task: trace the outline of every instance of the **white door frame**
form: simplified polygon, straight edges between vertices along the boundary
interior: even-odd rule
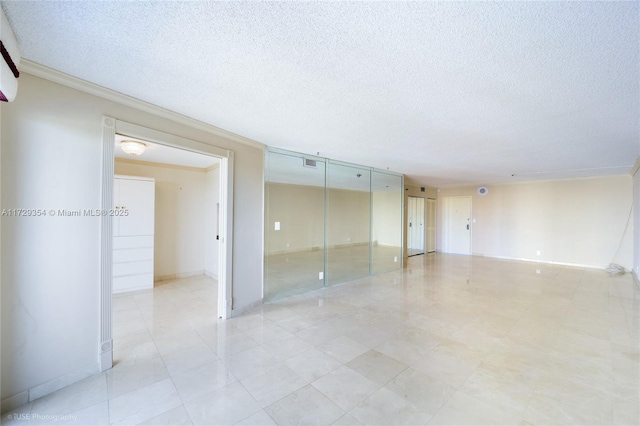
[[[433,198],[427,198],[426,201],[426,245],[426,252],[431,253],[435,252],[437,243],[436,239],[437,231],[437,224],[436,220],[437,212],[437,200]],[[429,231],[431,222],[433,225],[433,239],[429,238],[430,233]],[[431,215],[429,208],[430,202],[433,202],[433,211]]]
[[[413,236],[420,235],[421,247],[419,247],[421,253],[415,254],[426,254],[426,209],[425,210],[426,203],[424,197],[418,196],[409,195],[407,199],[410,210],[413,206],[415,210],[408,215],[413,216],[414,221],[413,226],[409,229],[409,223],[407,224],[408,228],[408,240],[412,242],[413,238],[409,238],[412,234]],[[416,220],[421,220],[422,224],[422,229],[421,233],[413,232],[411,228],[415,231]],[[420,203],[419,200],[422,200],[422,209],[421,216],[418,208]],[[415,249],[415,247],[409,247],[408,243],[408,250]]]
[[[218,260],[218,317],[224,319],[231,317],[232,300],[233,182],[234,158],[233,151],[213,146],[123,121],[103,115],[102,124],[102,181],[101,208],[104,213],[113,208],[114,162],[115,137],[116,133],[176,148],[213,156],[220,158],[220,203],[223,208],[219,215],[220,245]],[[113,366],[112,293],[112,270],[113,228],[111,216],[102,214],[101,220],[100,301],[100,341],[99,356],[100,370],[105,371]]]

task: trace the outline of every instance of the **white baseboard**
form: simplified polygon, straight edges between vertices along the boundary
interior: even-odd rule
[[[218,274],[211,271],[205,270],[204,276],[205,275],[216,280],[218,280]]]
[[[1,413],[12,410],[49,394],[99,373],[99,366],[95,364],[49,381],[12,396],[2,399],[1,403]]]
[[[566,266],[603,270],[606,269],[607,265],[596,265],[573,263],[563,262],[559,262],[546,260],[512,257],[487,254],[481,255],[480,256],[491,258],[508,260],[525,261],[525,262],[538,263],[553,265]]]
[[[184,278],[186,278],[194,276],[205,275],[205,270],[199,270],[197,271],[185,272],[165,275],[159,276],[154,277],[154,282],[157,281],[163,281]]]
[[[28,403],[29,401],[29,391],[28,390],[12,396],[2,399],[1,403],[0,412],[3,414],[7,412],[18,408]]]
[[[258,300],[248,305],[234,309],[232,310],[231,314],[231,318],[239,316],[248,311],[254,308],[263,304],[263,300]]]
[[[146,290],[150,290],[153,289],[153,286],[143,285],[141,286],[127,287],[123,288],[119,288],[113,291],[113,294],[116,295],[126,293],[138,292]]]

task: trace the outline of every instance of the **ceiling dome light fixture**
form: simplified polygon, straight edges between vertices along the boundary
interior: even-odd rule
[[[123,151],[128,154],[133,156],[137,156],[143,154],[146,148],[146,144],[142,142],[131,140],[123,140],[120,145]]]

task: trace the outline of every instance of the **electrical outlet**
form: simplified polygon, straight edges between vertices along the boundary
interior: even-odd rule
[[[290,243],[287,242],[286,244],[286,248],[289,248],[290,247]]]
[[[541,270],[540,269],[536,269],[536,274],[541,274]]]
[[[275,231],[279,231],[280,229],[280,222],[276,221],[274,225],[274,229]]]
[[[323,280],[323,272],[319,272],[319,280]]]
[[[323,307],[323,299],[321,299],[323,298],[319,299],[318,304],[319,307]]]
[[[397,263],[398,261],[398,257],[396,256],[394,256],[394,263]]]
[[[537,250],[536,253],[537,256],[540,256],[541,254],[540,250]]]

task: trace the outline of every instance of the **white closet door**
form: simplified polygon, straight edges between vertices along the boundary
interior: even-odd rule
[[[436,251],[436,199],[427,199],[427,251],[430,253]]]
[[[416,209],[415,218],[416,226],[414,231],[416,234],[415,238],[416,238],[417,243],[415,248],[418,250],[419,254],[423,254],[425,251],[425,228],[424,224],[425,214],[425,202],[424,198],[419,198],[419,196],[416,200]]]
[[[119,204],[116,205],[129,212],[127,216],[120,216],[119,225],[119,236],[127,236],[154,235],[154,214],[155,192],[155,183],[150,181],[127,179],[120,180],[119,191]]]
[[[114,216],[113,269],[113,292],[118,293],[153,288],[154,276],[154,237],[155,181],[143,178],[120,177],[114,179],[114,207],[118,213],[128,212],[127,216]]]

